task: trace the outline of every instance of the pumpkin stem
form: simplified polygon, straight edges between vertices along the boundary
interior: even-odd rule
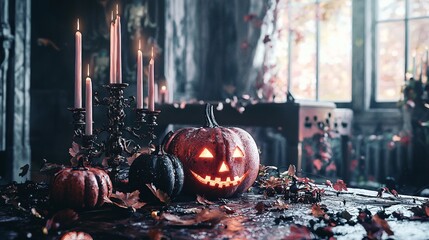
[[[214,128],[219,127],[219,125],[216,121],[214,116],[213,105],[212,105],[209,103],[207,103],[206,106],[205,115],[206,123],[205,127]]]
[[[165,147],[168,142],[173,134],[173,131],[169,131],[163,139],[163,140],[160,146],[159,145],[158,154],[164,155],[165,153],[166,155],[165,148]]]

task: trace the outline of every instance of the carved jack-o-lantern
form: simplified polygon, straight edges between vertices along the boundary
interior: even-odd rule
[[[229,197],[247,190],[253,183],[257,176],[259,165],[259,153],[255,141],[247,132],[242,129],[233,127],[229,128],[219,126],[214,118],[212,106],[208,104],[206,108],[206,126],[198,128],[187,128],[181,129],[175,132],[166,145],[166,151],[177,156],[182,161],[185,172],[185,183],[184,188],[189,192],[205,195],[207,197]]]

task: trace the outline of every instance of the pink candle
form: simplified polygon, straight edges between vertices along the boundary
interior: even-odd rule
[[[112,12],[111,18],[110,35],[110,82],[111,84],[116,82],[116,46],[115,27],[113,15],[113,10]]]
[[[149,78],[148,85],[149,89],[148,94],[148,110],[150,111],[154,111],[154,102],[155,92],[154,73],[154,65],[153,52],[153,48],[152,46],[151,60],[150,58],[149,67]]]
[[[140,39],[139,41],[139,45],[137,57],[137,109],[143,109],[143,73],[142,69],[143,65],[142,57],[141,44]]]
[[[115,21],[116,35],[116,83],[122,83],[122,76],[121,57],[121,24],[120,20],[119,11],[118,4],[116,9],[117,13],[117,16]]]
[[[77,30],[75,36],[75,104],[75,108],[82,108],[82,36],[79,30],[79,19],[77,19]]]
[[[92,82],[90,77],[89,76],[89,64],[88,66],[88,75],[86,79],[86,107],[85,122],[86,126],[85,131],[85,135],[92,135],[93,131],[93,123],[92,104]]]

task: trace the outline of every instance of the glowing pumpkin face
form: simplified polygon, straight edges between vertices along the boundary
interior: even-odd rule
[[[201,128],[186,128],[176,131],[169,141],[166,146],[166,151],[177,156],[183,164],[185,173],[185,179],[184,188],[189,192],[200,194],[209,197],[228,197],[245,191],[252,185],[257,176],[259,164],[259,154],[256,144],[250,134],[239,128],[232,128],[220,127],[214,119],[212,107],[208,105],[206,109],[206,126]]]

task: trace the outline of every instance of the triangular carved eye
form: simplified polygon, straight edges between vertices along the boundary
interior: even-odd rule
[[[213,154],[206,148],[205,147],[199,156],[201,158],[214,158]]]
[[[236,147],[233,153],[233,156],[231,157],[235,158],[239,158],[244,157],[244,154],[239,147]]]

